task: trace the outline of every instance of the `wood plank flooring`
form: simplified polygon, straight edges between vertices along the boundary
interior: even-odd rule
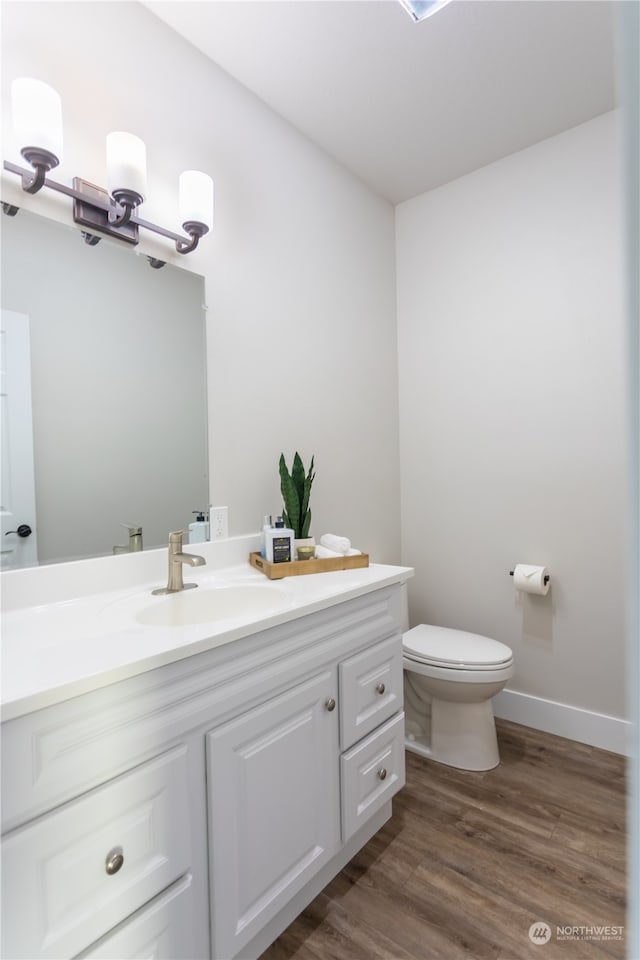
[[[498,719],[501,765],[484,773],[461,772],[407,753],[407,785],[394,799],[394,816],[259,959],[266,960],[485,960],[600,960],[626,957],[625,939],[607,939],[595,926],[625,927],[625,760],[620,756]],[[552,932],[548,943],[533,943],[528,936],[532,923],[547,922]],[[579,932],[565,928],[590,928]]]

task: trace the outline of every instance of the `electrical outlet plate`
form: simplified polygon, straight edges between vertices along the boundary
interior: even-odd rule
[[[229,534],[228,525],[228,506],[221,507],[212,507],[210,513],[210,539],[213,540],[228,538]]]

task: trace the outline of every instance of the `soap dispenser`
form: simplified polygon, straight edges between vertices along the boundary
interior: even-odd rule
[[[267,533],[273,526],[271,515],[265,515],[263,519],[263,524],[261,530],[261,544],[260,553],[262,558],[266,560],[266,537]]]
[[[191,512],[197,517],[193,522],[189,524],[189,544],[207,542],[210,538],[209,510],[205,510],[195,510]]]

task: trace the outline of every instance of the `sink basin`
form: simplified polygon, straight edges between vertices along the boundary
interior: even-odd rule
[[[136,622],[145,625],[162,627],[195,625],[242,616],[251,616],[276,612],[286,606],[287,597],[267,586],[242,585],[190,590],[157,598],[151,603],[135,613]]]

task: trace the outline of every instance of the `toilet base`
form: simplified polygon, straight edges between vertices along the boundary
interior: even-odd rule
[[[478,772],[490,770],[499,765],[500,760],[492,706],[490,701],[478,703],[454,703],[431,699],[431,742],[424,736],[405,737],[405,749],[454,768]]]
[[[426,741],[427,738],[421,737],[405,736],[405,750],[412,752],[429,759],[433,759],[430,745]]]

